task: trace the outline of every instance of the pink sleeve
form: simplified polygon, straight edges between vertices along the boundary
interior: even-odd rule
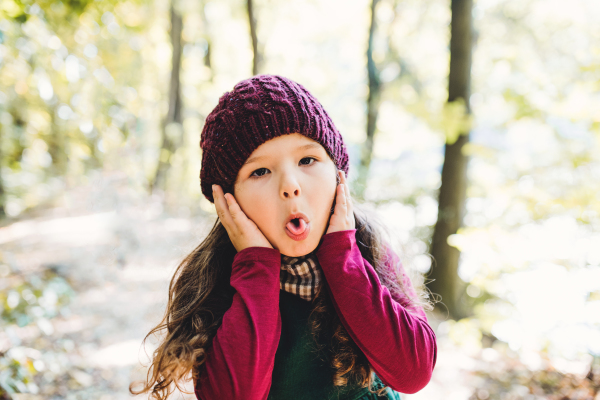
[[[400,303],[393,298],[388,288],[382,285],[374,268],[362,257],[355,238],[356,229],[326,234],[318,250],[317,255],[327,281],[336,311],[351,337],[363,352],[381,380],[394,390],[402,393],[413,394],[425,387],[430,380],[437,358],[437,350],[436,337],[426,318],[411,313]]]
[[[196,397],[201,400],[232,399],[262,400],[267,398],[270,388],[275,355],[279,342],[281,330],[281,318],[279,310],[279,289],[281,255],[278,250],[262,247],[251,247],[238,252],[234,258],[230,282],[235,291],[231,307],[224,314],[222,324],[219,328],[208,351],[198,381],[194,383]]]

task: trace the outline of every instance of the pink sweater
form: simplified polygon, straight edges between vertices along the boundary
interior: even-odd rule
[[[336,311],[349,334],[364,353],[382,382],[400,393],[415,393],[425,387],[430,380],[437,358],[436,337],[422,308],[412,314],[404,306],[406,299],[393,298],[387,287],[382,285],[374,268],[362,257],[355,238],[356,229],[326,234],[316,254],[330,289]],[[266,399],[269,393],[273,366],[281,330],[281,318],[279,308],[279,289],[281,254],[278,250],[252,246],[237,253],[232,266],[231,284],[236,290],[231,307],[225,313],[209,350],[200,379],[195,383],[195,394],[199,400],[227,399]],[[412,285],[400,263],[405,285],[410,292],[414,294]],[[389,261],[398,262],[398,256],[388,248]]]

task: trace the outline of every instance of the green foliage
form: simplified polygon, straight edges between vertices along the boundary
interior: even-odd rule
[[[2,283],[0,287],[0,304],[2,304],[2,311],[0,321],[0,330],[7,331],[13,326],[23,327],[35,324],[43,334],[51,334],[53,331],[51,319],[66,311],[67,306],[75,294],[69,282],[51,269],[45,269],[42,273],[27,275],[11,272],[9,267],[5,264],[0,264],[0,276],[2,276]],[[0,396],[3,392],[10,393],[28,392],[33,384],[33,378],[43,367],[39,360],[40,352],[34,349],[21,346],[16,346],[0,354]]]
[[[3,325],[15,324],[20,327],[28,325],[35,322],[44,321],[58,315],[60,309],[66,305],[74,294],[68,282],[62,277],[50,270],[46,270],[41,276],[35,275],[27,278],[23,278],[16,276],[8,280],[12,283],[10,287],[4,288],[2,293],[0,293],[0,303],[3,307],[2,309],[1,320]]]
[[[526,95],[518,92],[511,88],[507,88],[503,94],[504,98],[507,102],[515,105],[516,112],[513,118],[515,120],[527,117],[538,118],[543,118],[543,112],[531,104]]]
[[[135,32],[144,31],[144,14],[141,1],[41,1],[33,2],[10,0],[2,3],[0,14],[0,160],[1,182],[4,192],[1,202],[10,217],[53,198],[63,187],[65,179],[73,183],[89,172],[103,166],[105,154],[122,145],[131,132],[139,128],[136,115],[139,109],[138,86],[142,77],[137,71],[142,67],[141,53],[136,50],[140,39]]]
[[[67,0],[63,1],[47,0],[3,0],[0,10],[0,18],[9,18],[19,23],[25,23],[30,17],[28,10],[35,4],[42,9],[53,11],[52,16],[56,18],[70,18],[75,17],[81,14],[89,4],[94,2],[91,0]]]
[[[442,131],[444,132],[447,144],[450,145],[454,144],[460,135],[468,134],[471,129],[472,121],[472,117],[468,112],[463,99],[460,98],[452,102],[445,103],[443,109],[441,120],[440,122]]]
[[[21,347],[16,347],[3,354],[0,354],[0,396],[7,394],[21,393],[25,393],[29,392],[31,387],[34,387],[33,379],[37,372],[35,365],[35,358],[31,356],[32,350],[35,354],[35,350]],[[0,397],[2,399],[5,397]]]

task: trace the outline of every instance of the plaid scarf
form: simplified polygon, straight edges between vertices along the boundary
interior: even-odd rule
[[[288,292],[300,296],[303,300],[312,301],[315,296],[317,288],[320,286],[323,279],[323,273],[315,253],[313,252],[306,255],[298,257],[291,257],[281,254],[280,288]]]

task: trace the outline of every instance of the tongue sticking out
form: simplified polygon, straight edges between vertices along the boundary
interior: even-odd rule
[[[303,219],[299,218],[300,219],[295,219],[287,223],[286,227],[287,227],[289,231],[296,235],[300,235],[301,234],[305,231],[306,227],[306,223]],[[298,225],[293,222],[297,221]]]

